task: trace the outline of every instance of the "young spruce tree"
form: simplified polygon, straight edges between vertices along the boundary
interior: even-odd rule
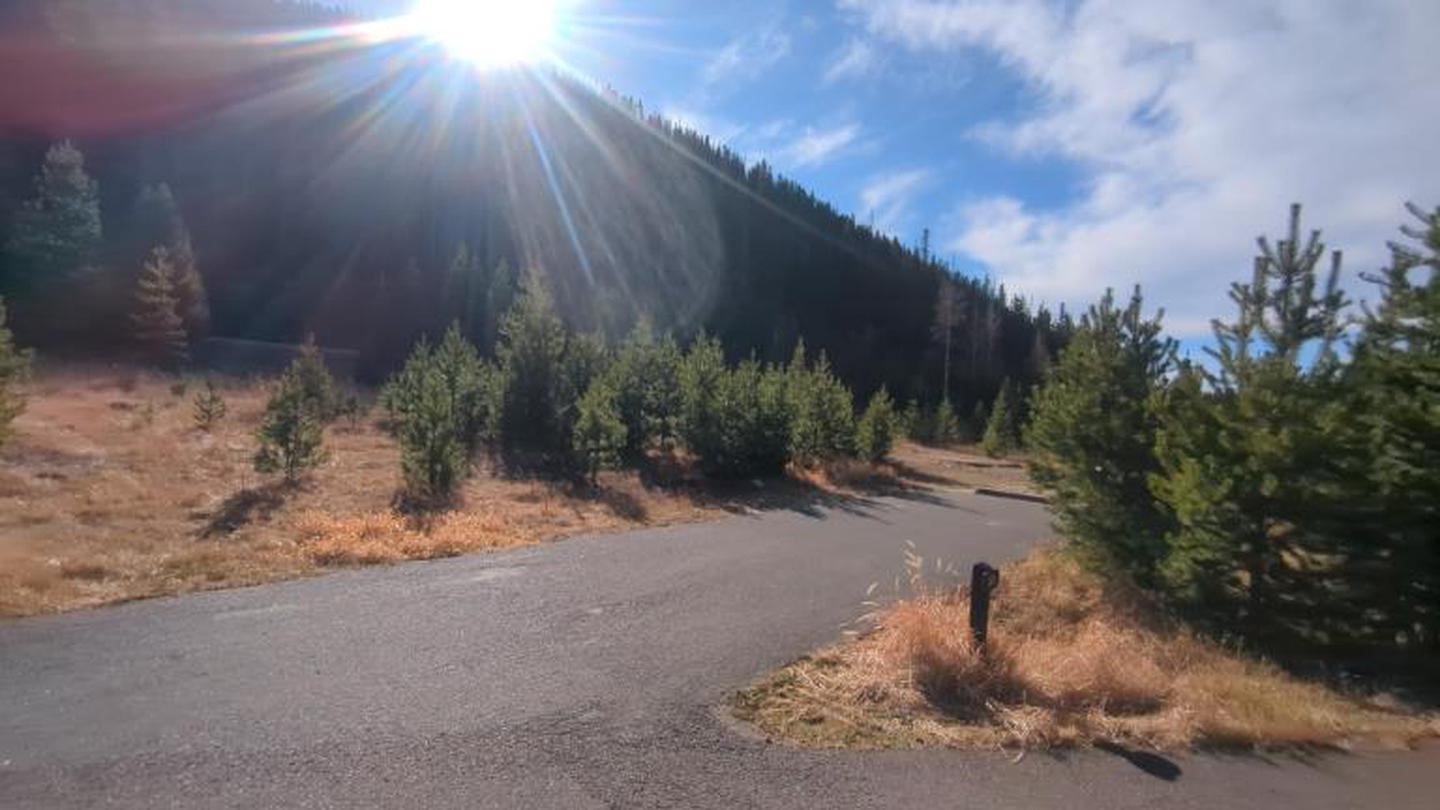
[[[1012,384],[1007,377],[1003,382],[993,404],[981,443],[984,452],[993,457],[1005,455],[1017,449],[1019,445],[1019,421]]]
[[[1344,605],[1308,589],[1318,581],[1304,577],[1289,561],[1321,559],[1344,551],[1345,533],[1338,530],[1348,509],[1344,446],[1350,421],[1336,347],[1344,326],[1345,299],[1339,287],[1341,256],[1333,253],[1322,287],[1319,266],[1326,253],[1318,231],[1302,237],[1299,205],[1292,207],[1288,236],[1274,245],[1262,236],[1251,282],[1233,284],[1230,296],[1238,310],[1232,323],[1215,322],[1214,372],[1197,368],[1180,376],[1163,399],[1156,449],[1161,472],[1152,479],[1152,490],[1176,517],[1162,573],[1174,594],[1208,609],[1229,628],[1254,632],[1295,619],[1324,623],[1324,611],[1344,610]],[[1286,593],[1284,616],[1276,595]]]
[[[1111,290],[1083,316],[1073,337],[1035,395],[1026,436],[1033,479],[1050,493],[1058,527],[1093,565],[1126,571],[1143,585],[1153,585],[1165,552],[1166,516],[1149,491],[1149,478],[1160,471],[1154,452],[1158,421],[1153,409],[1154,399],[1175,367],[1176,343],[1161,334],[1161,313],[1150,319],[1143,316],[1141,292],[1137,287],[1125,309],[1117,307]]]
[[[1372,506],[1360,514],[1366,525],[1356,527],[1357,535],[1372,538],[1350,555],[1369,574],[1353,585],[1362,603],[1372,609],[1389,636],[1407,643],[1440,646],[1440,208],[1428,212],[1413,205],[1408,207],[1420,225],[1401,228],[1410,243],[1391,243],[1391,262],[1373,281],[1381,291],[1378,308],[1367,312],[1356,348],[1353,372],[1358,408],[1362,492],[1356,498]]]

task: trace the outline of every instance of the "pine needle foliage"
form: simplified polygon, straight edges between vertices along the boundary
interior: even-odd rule
[[[1127,306],[1120,308],[1111,290],[1081,318],[1078,329],[1034,397],[1026,435],[1032,478],[1050,493],[1057,526],[1098,570],[1123,570],[1144,585],[1153,585],[1165,551],[1166,516],[1149,491],[1149,478],[1160,471],[1154,448],[1159,421],[1153,405],[1176,366],[1176,343],[1162,335],[1161,312],[1151,319],[1144,316],[1142,294],[1137,286]]]
[[[287,483],[296,483],[311,469],[319,465],[324,460],[323,443],[323,431],[324,421],[318,412],[315,399],[308,394],[296,366],[292,366],[280,380],[267,403],[257,435],[260,446],[254,458],[254,465],[257,471],[264,473],[281,473]]]
[[[31,355],[15,346],[12,334],[7,325],[7,313],[4,300],[0,297],[0,446],[4,445],[11,436],[11,425],[24,409],[25,401],[21,387],[29,375]]]
[[[573,447],[580,463],[593,486],[601,470],[618,467],[627,444],[627,428],[620,411],[618,394],[609,381],[602,378],[593,383],[578,403],[578,413],[573,433]]]
[[[900,432],[899,417],[887,389],[883,386],[871,398],[857,426],[856,433],[856,447],[859,458],[870,463],[877,463],[882,461],[889,455]]]
[[[175,285],[175,267],[170,249],[158,246],[151,253],[142,270],[137,282],[131,319],[136,342],[146,357],[152,361],[169,366],[177,365],[189,360],[188,339],[183,320],[178,311],[178,301]]]
[[[987,455],[994,457],[1006,455],[1019,448],[1019,427],[1020,423],[1014,389],[1010,380],[1006,379],[1002,384],[992,406],[981,442],[982,448]]]

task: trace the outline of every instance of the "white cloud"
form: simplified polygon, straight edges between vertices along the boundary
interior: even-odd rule
[[[860,125],[853,123],[846,123],[834,127],[818,130],[808,127],[790,144],[777,155],[778,162],[788,168],[802,168],[820,165],[834,158],[843,150],[855,142],[861,131]]]
[[[837,55],[823,73],[823,81],[828,84],[844,79],[860,78],[868,75],[879,66],[879,58],[874,47],[866,41],[859,39],[852,39]]]
[[[1165,4],[1144,0],[960,0],[954,3],[919,0],[841,1],[861,15],[869,32],[920,52],[980,49],[994,55],[1038,92],[1041,102],[1017,120],[991,121],[971,131],[972,138],[1011,155],[1055,155],[1085,168],[1089,180],[1079,201],[1056,209],[1034,210],[1010,195],[966,201],[953,212],[948,246],[966,252],[1014,288],[1051,301],[1086,302],[1106,286],[1144,282],[1151,300],[1168,307],[1172,330],[1203,335],[1208,317],[1228,312],[1224,294],[1228,281],[1246,275],[1255,234],[1281,231],[1290,201],[1306,203],[1306,226],[1323,227],[1331,247],[1344,247],[1350,277],[1383,261],[1383,244],[1403,218],[1407,198],[1428,206],[1440,202],[1440,165],[1429,159],[1440,131],[1440,111],[1434,77],[1440,74],[1440,50],[1433,48],[1433,33],[1440,28],[1440,4],[1431,0],[1212,0]]]
[[[791,46],[791,37],[777,26],[768,26],[750,32],[732,41],[718,52],[706,65],[701,76],[703,85],[713,86],[731,82],[741,82],[756,79],[790,54]]]
[[[925,169],[914,169],[881,174],[871,177],[860,192],[863,220],[872,222],[875,228],[882,232],[894,234],[902,230],[910,211],[910,203],[914,194],[928,184],[933,173]]]

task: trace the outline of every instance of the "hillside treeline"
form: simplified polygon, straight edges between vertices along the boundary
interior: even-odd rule
[[[25,34],[32,72],[47,74],[24,106],[38,112],[23,121],[0,119],[0,234],[6,239],[0,283],[22,337],[31,345],[117,345],[129,318],[112,310],[117,290],[131,290],[154,244],[156,197],[167,197],[206,293],[206,328],[215,335],[293,342],[312,332],[322,344],[360,350],[364,374],[377,380],[399,366],[420,334],[438,334],[453,320],[481,350],[494,351],[501,319],[527,273],[541,274],[568,326],[618,339],[642,319],[685,340],[704,331],[722,340],[731,360],[783,361],[801,336],[830,357],[836,374],[863,395],[886,385],[896,397],[937,403],[948,396],[962,411],[992,399],[1007,376],[1025,391],[1064,342],[1068,319],[1031,306],[996,285],[951,274],[933,257],[864,226],[762,164],[753,165],[702,135],[644,114],[639,106],[566,76],[533,72],[475,74],[414,43],[309,42],[273,35],[343,22],[333,11],[284,4],[211,0],[116,0],[102,4],[24,2],[0,11],[0,27]],[[16,229],[33,227],[38,213],[71,204],[46,196],[47,150],[68,137],[81,155],[95,206],[75,213],[93,221],[59,265],[16,248]],[[63,311],[44,312],[42,302],[67,301]],[[125,100],[107,104],[95,89]]]

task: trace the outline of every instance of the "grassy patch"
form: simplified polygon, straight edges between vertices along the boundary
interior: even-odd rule
[[[890,468],[848,464],[820,471],[796,472],[791,480],[716,484],[704,481],[684,453],[657,454],[642,472],[603,472],[597,489],[562,481],[504,477],[485,470],[465,481],[453,510],[423,517],[399,514],[393,507],[401,483],[398,447],[390,435],[369,420],[343,421],[325,430],[326,462],[301,486],[288,486],[254,472],[251,463],[267,391],[262,381],[215,380],[228,412],[208,433],[195,427],[191,397],[198,383],[181,388],[174,377],[128,368],[66,366],[43,369],[31,383],[28,408],[15,423],[16,437],[0,451],[0,617],[32,615],[188,591],[248,585],[310,574],[326,568],[435,558],[541,542],[562,537],[702,520],[756,508],[805,508],[903,485]]]
[[[1297,679],[1276,667],[1197,637],[1135,592],[1106,585],[1057,552],[1044,551],[1005,569],[993,609],[990,646],[983,656],[971,645],[966,592],[925,590],[879,614],[875,631],[790,665],[735,698],[735,712],[773,737],[811,747],[1033,747],[1080,746],[1110,742],[1170,750],[1201,746],[1309,747],[1401,747],[1440,733],[1440,719],[1412,711],[1385,696],[1343,693],[1320,683]]]

